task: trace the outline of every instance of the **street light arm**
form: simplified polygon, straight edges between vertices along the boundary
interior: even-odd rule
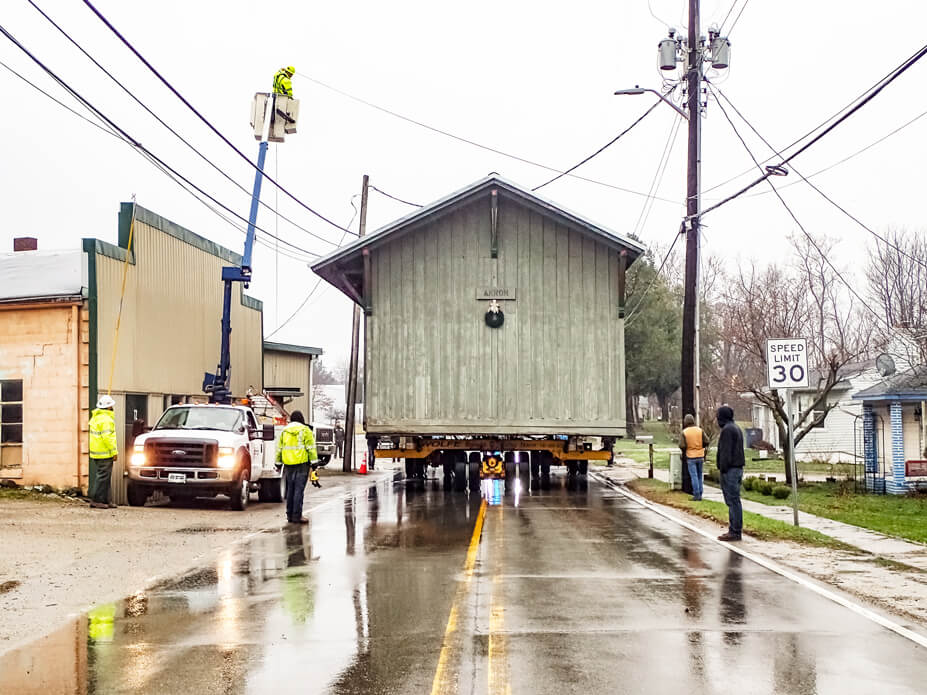
[[[636,87],[632,89],[620,90],[613,93],[616,95],[641,95],[645,93],[653,93],[661,100],[672,108],[687,121],[689,117],[687,113],[666,97],[666,96],[655,89]]]

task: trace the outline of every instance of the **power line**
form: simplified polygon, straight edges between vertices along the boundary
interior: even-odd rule
[[[657,101],[630,125],[604,145],[588,156],[583,159],[575,165],[556,175],[547,181],[531,189],[534,192],[550,184],[571,173],[600,154],[605,150],[618,141],[622,137],[629,132],[656,108],[662,101]]]
[[[83,0],[84,3],[121,41],[171,92],[224,142],[255,170],[260,172],[264,177],[295,202],[315,216],[332,226],[344,232],[353,234],[307,204],[293,194],[267,173],[262,170],[243,152],[237,147],[203,115],[129,42],[89,0]]]
[[[411,202],[386,192],[372,185],[367,186],[372,190],[373,190],[388,198],[400,203],[413,207],[419,208],[424,207],[420,204]]]
[[[731,33],[733,33],[734,29],[747,6],[751,0],[745,0],[745,1],[738,14],[727,33],[727,36],[730,36]]]
[[[304,73],[297,73],[303,78],[323,88],[333,92],[345,98],[409,123],[465,144],[538,168],[557,174],[563,173],[561,169],[551,166],[492,147],[427,124],[423,122],[391,110],[323,82]],[[567,174],[572,178],[622,192],[643,197],[648,197],[645,193],[575,174]],[[678,201],[666,198],[655,198],[662,202],[678,204]]]
[[[659,162],[650,186],[649,194],[653,195],[658,191],[664,175],[669,163],[671,154],[675,143],[681,121],[680,119],[674,118]],[[648,197],[644,202],[633,232],[632,236],[642,233],[653,207],[652,198]]]
[[[733,11],[736,7],[739,1],[740,0],[733,0],[732,4],[724,18],[719,27],[719,34],[723,34],[724,26],[725,26]]]
[[[86,50],[77,41],[40,7],[32,0],[26,0],[30,5],[114,83],[159,123],[206,163],[234,185],[251,198],[254,194],[237,181],[167,123]],[[259,199],[258,203],[298,229],[321,241],[334,246],[334,242],[300,225],[293,220],[281,214],[273,207]]]
[[[319,277],[298,307],[292,312],[290,316],[279,325],[270,333],[264,337],[265,341],[280,331],[296,317],[308,303],[319,287],[323,278]],[[358,209],[354,204],[354,199],[361,194],[355,194],[349,201],[354,211],[351,219],[346,226],[349,230],[358,213]],[[346,234],[343,234],[339,244],[339,248],[343,244]]]
[[[895,70],[894,69],[878,80],[873,86],[866,89],[832,115],[819,124],[796,139],[780,151],[783,153],[791,149],[838,117],[880,84],[891,76]],[[704,189],[703,193],[710,192],[750,173],[754,170],[752,166],[742,172],[708,188]],[[773,156],[761,161],[764,164],[772,160]],[[918,51],[912,57],[916,56]]]
[[[121,139],[117,134],[85,116],[72,108],[49,93],[12,68],[0,61],[1,66],[27,84],[74,115],[107,134],[117,138]]]
[[[791,170],[805,183],[809,186],[828,202],[861,227],[875,237],[904,256],[926,268],[927,263],[908,253],[885,237],[869,227],[839,204],[803,175],[793,166]],[[709,89],[713,92],[717,92],[759,139],[773,152],[778,155],[775,149],[757,130],[736,107],[721,90],[709,82]],[[723,105],[719,103],[720,107],[724,113]]]
[[[107,116],[61,78],[30,51],[0,24],[0,32],[86,108],[134,148],[143,153],[176,176],[234,217],[247,224],[248,221],[158,157]],[[314,257],[319,255],[281,239],[281,242]],[[275,239],[273,234],[255,225],[255,229]]]
[[[820,247],[814,238],[799,220],[773,183],[768,177],[764,177],[783,206],[801,231],[818,253],[822,260],[827,264],[837,277],[847,288],[863,307],[879,320],[888,324],[886,317],[880,315],[871,308],[844,277]],[[763,167],[754,155],[736,127],[720,100],[715,99],[723,115],[755,165],[762,172]],[[709,82],[709,89],[713,91]]]
[[[656,280],[661,274],[672,253],[673,250],[679,238],[685,234],[684,228],[682,225],[679,231],[675,236],[670,246],[659,267],[654,274],[646,288],[633,308],[629,311],[625,320],[625,329],[632,323],[633,317],[637,315],[641,305],[649,292],[652,288]]]
[[[923,112],[874,141],[837,161],[802,178],[803,179],[809,179],[814,178],[835,168],[860,155],[878,145],[926,116],[927,116],[927,110]],[[802,181],[793,181],[779,187],[780,190],[789,187],[802,183]],[[760,191],[746,197],[768,195],[771,191]],[[720,90],[715,83],[715,87],[728,102],[735,111],[738,111],[734,106]],[[798,173],[793,166],[792,170]]]
[[[839,118],[817,135],[789,156],[782,159],[778,165],[767,168],[765,173],[760,177],[735,193],[723,199],[701,212],[701,217],[737,198],[772,176],[782,174],[783,166],[807,150],[831,132],[861,109],[917,62],[927,53],[927,45],[925,45],[895,69],[871,90],[857,103]],[[757,161],[757,165],[762,171],[762,166]]]

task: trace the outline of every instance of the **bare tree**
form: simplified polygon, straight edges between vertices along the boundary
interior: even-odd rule
[[[837,403],[828,403],[831,391],[841,378],[843,367],[868,355],[874,324],[863,316],[833,269],[823,258],[833,246],[827,239],[816,240],[819,251],[809,241],[793,239],[794,263],[790,266],[751,267],[729,278],[724,303],[723,331],[727,358],[741,363],[731,384],[741,391],[750,393],[773,412],[784,454],[788,455],[787,419],[784,395],[766,385],[766,340],[772,338],[803,337],[808,339],[812,395],[806,406],[795,415],[794,439],[796,445],[815,427],[821,425]],[[791,472],[786,468],[786,480],[791,483]]]
[[[891,229],[884,235],[887,241],[877,241],[872,248],[867,273],[870,297],[885,315],[887,322],[886,330],[882,337],[884,343],[892,343],[895,349],[902,351],[901,358],[911,365],[927,364],[927,233],[910,233],[897,229]]]
[[[330,420],[334,417],[334,401],[325,391],[322,384],[315,384],[312,388],[312,402],[311,407],[313,413],[318,412],[324,414]]]

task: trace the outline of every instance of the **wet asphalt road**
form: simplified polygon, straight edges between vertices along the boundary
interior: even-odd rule
[[[551,491],[504,490],[502,482],[485,482],[481,495],[445,492],[438,481],[385,483],[357,489],[311,513],[311,526],[271,529],[221,553],[216,563],[95,611],[29,646],[0,658],[0,693],[338,693],[608,693],[881,694],[927,692],[926,650],[658,515],[593,480],[583,489],[569,489],[558,476]]]

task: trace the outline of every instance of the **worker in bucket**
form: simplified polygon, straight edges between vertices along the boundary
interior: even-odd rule
[[[305,423],[304,415],[299,411],[294,411],[290,416],[290,421],[278,438],[276,450],[276,462],[278,467],[282,465],[286,488],[286,507],[287,521],[292,524],[308,524],[308,519],[302,516],[304,493],[307,481],[311,478],[314,486],[321,487],[316,470],[318,462],[318,457],[313,432]]]
[[[295,73],[295,67],[290,66],[279,69],[273,79],[273,93],[293,98],[293,92],[291,79]]]
[[[118,456],[118,448],[116,434],[114,410],[115,402],[111,396],[103,395],[98,399],[97,407],[92,413],[89,423],[89,457],[95,465],[95,478],[90,483],[91,508],[114,508],[117,506],[110,502],[110,490],[113,465]]]

